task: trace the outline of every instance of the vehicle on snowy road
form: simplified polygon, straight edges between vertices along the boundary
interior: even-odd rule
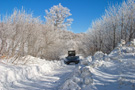
[[[71,50],[69,51],[68,52],[68,56],[64,59],[64,63],[67,64],[73,63],[78,64],[80,61],[79,56],[76,56],[76,54],[75,50]]]

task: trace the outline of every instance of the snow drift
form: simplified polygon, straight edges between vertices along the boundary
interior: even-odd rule
[[[31,82],[32,81],[38,82],[40,78],[41,80],[43,76],[48,74],[53,70],[61,67],[61,62],[59,61],[50,61],[44,60],[30,56],[26,56],[25,59],[26,61],[27,59],[27,63],[25,62],[25,65],[20,65],[23,64],[24,64],[23,60],[19,60],[23,62],[18,62],[18,65],[13,65],[9,62],[10,63],[6,64],[8,61],[12,61],[10,60],[6,60],[8,59],[2,60],[1,59],[0,66],[0,80],[1,78],[0,83],[0,90],[10,90],[19,89],[19,90],[21,89],[16,86],[23,86],[18,84],[23,83],[23,81]],[[33,87],[29,87],[34,90],[34,86]],[[25,88],[22,89],[25,90]],[[23,87],[25,87],[24,85]]]

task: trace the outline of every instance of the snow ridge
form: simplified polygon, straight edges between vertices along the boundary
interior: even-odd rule
[[[12,65],[11,63],[7,64],[6,63],[7,61],[11,61],[12,60],[7,60],[3,61],[3,63],[0,62],[0,72],[1,70],[0,79],[1,77],[0,84],[0,90],[31,90],[29,89],[34,90],[38,90],[36,89],[45,90],[46,88],[46,86],[42,84],[47,83],[44,81],[48,81],[43,79],[45,78],[43,77],[48,78],[50,77],[44,77],[46,76],[50,76],[49,74],[55,69],[57,69],[61,67],[62,67],[62,65],[60,61],[50,61],[44,60],[30,56],[26,56],[28,57],[25,57],[25,59],[29,59],[27,63],[24,64],[26,65],[20,65],[25,63],[21,62],[17,64],[19,65]],[[57,77],[53,77],[54,80],[57,80]],[[21,59],[20,61],[22,61]],[[6,64],[3,64],[4,63]]]

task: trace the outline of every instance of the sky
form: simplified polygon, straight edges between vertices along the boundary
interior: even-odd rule
[[[94,21],[99,18],[105,13],[105,9],[106,9],[110,6],[108,5],[113,5],[117,4],[122,3],[123,0],[0,0],[0,15],[9,15],[13,13],[14,8],[21,9],[22,7],[28,12],[33,12],[33,16],[38,17],[36,16],[40,16],[42,20],[46,21],[45,20],[44,17],[46,14],[45,15],[45,10],[49,10],[53,5],[59,5],[57,4],[61,3],[61,5],[70,9],[70,13],[73,15],[69,17],[74,19],[73,23],[72,21],[71,29],[69,29],[75,33],[77,33],[86,32],[91,25],[92,21]]]

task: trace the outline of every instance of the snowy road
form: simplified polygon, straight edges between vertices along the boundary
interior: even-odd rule
[[[75,65],[67,65],[57,66],[54,64],[49,64],[52,65],[55,69],[49,70],[51,71],[46,71],[47,67],[48,66],[43,66],[43,71],[41,68],[42,66],[29,66],[31,67],[27,66],[26,67],[24,66],[16,66],[0,64],[1,71],[2,73],[0,75],[1,80],[0,81],[0,90],[59,90],[60,86],[63,85],[63,84],[66,80],[67,79],[71,76],[74,69],[75,69]]]
[[[63,84],[67,78],[69,78],[72,73],[73,69],[74,71],[75,66],[74,65],[70,65],[68,66],[62,67],[58,69],[54,70],[51,72],[43,76],[36,77],[38,78],[35,80],[29,80],[25,81],[25,79],[23,82],[23,80],[12,86],[14,88],[12,89],[21,90],[58,90],[62,83]]]

